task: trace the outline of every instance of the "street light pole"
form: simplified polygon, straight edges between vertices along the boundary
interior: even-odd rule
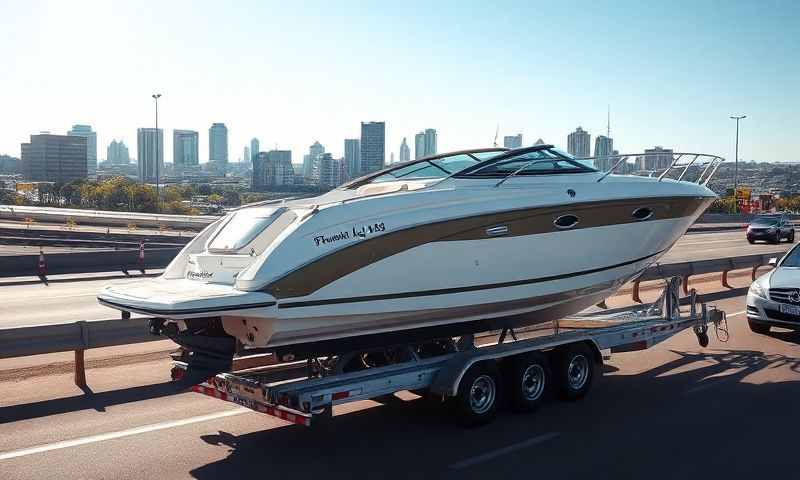
[[[737,197],[738,187],[738,157],[739,135],[739,120],[746,118],[746,115],[742,115],[740,116],[731,116],[728,118],[736,120],[736,132],[735,155],[735,163],[734,186],[734,213],[738,213],[738,201]]]
[[[161,96],[161,94],[153,94],[151,98],[154,98],[155,104],[155,135],[156,141],[155,156],[156,190],[157,195],[156,198],[156,213],[160,213],[160,195],[159,180],[160,182],[159,173],[159,155],[158,148],[159,150],[158,121],[158,100]]]

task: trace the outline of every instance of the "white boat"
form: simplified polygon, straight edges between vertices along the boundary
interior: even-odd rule
[[[233,337],[246,347],[306,354],[334,353],[410,340],[429,340],[485,330],[554,321],[602,301],[664,254],[717,196],[705,186],[722,158],[697,154],[685,165],[678,161],[687,154],[674,154],[672,165],[658,177],[611,174],[624,157],[608,172],[601,172],[546,144],[517,150],[487,149],[456,152],[400,164],[361,178],[316,198],[257,204],[237,209],[206,228],[182,251],[158,278],[103,288],[98,301],[116,309],[159,317],[153,329],[165,332],[191,350],[226,344],[223,350],[232,349]],[[697,181],[684,181],[684,176],[697,169]],[[680,179],[670,179],[668,172],[680,172]]]

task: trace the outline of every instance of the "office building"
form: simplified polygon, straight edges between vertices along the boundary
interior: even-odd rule
[[[591,149],[590,142],[590,134],[584,130],[579,126],[576,130],[568,135],[568,153],[579,158],[591,157],[590,150]]]
[[[504,136],[504,147],[509,149],[522,148],[523,136],[521,133],[516,135],[510,136]]]
[[[406,138],[404,137],[401,144],[399,152],[399,162],[405,162],[410,161],[410,148],[408,147]]]
[[[638,170],[654,171],[667,169],[673,162],[674,158],[672,149],[665,149],[659,145],[651,149],[644,149],[644,155],[636,157],[636,166]]]
[[[250,144],[250,157],[248,161],[253,162],[260,151],[260,143],[258,139],[256,138],[252,138]]]
[[[594,153],[595,160],[594,163],[595,168],[602,171],[606,171],[610,169],[612,165],[613,141],[613,139],[603,135],[598,135],[595,140]]]
[[[155,182],[163,176],[164,169],[163,158],[163,129],[147,128],[139,128],[137,132],[137,153],[139,177],[142,182]]]
[[[360,139],[344,139],[344,158],[346,170],[349,178],[357,178],[360,174],[361,169],[360,154]]]
[[[361,176],[384,168],[385,164],[385,122],[361,122],[360,157],[361,165],[360,172]]]
[[[216,166],[224,171],[224,170],[228,163],[228,130],[224,123],[214,123],[209,129],[209,162],[213,162]]]
[[[346,170],[346,161],[343,159],[334,159],[330,153],[325,153],[320,156],[319,165],[320,178],[319,183],[320,185],[328,187],[336,187],[348,180]]]
[[[309,154],[304,156],[303,165],[303,177],[310,179],[315,183],[317,183],[319,179],[319,160],[321,156],[325,151],[325,148],[316,140],[309,148]]]
[[[91,126],[76,124],[72,128],[68,133],[69,136],[79,136],[87,139],[87,164],[88,178],[92,179],[96,178],[97,166],[97,139],[96,132],[92,131]]]
[[[190,130],[176,130],[173,130],[173,164],[176,171],[180,171],[188,167],[194,167],[199,165],[199,132]]]
[[[250,163],[251,155],[249,146],[245,146],[243,150],[243,153],[241,159],[241,163]]]
[[[252,186],[253,190],[260,190],[271,187],[282,187],[294,184],[294,169],[291,162],[291,151],[287,150],[272,150],[267,152],[259,152],[253,163]]]
[[[21,157],[22,171],[24,179],[30,181],[42,181],[60,183],[66,183],[76,180],[85,180],[88,176],[87,147],[87,136],[64,135],[40,134],[30,136],[30,142],[21,144]]]
[[[130,163],[130,157],[129,150],[122,140],[112,140],[112,141],[107,148],[107,152],[106,161],[112,165],[126,165]]]
[[[415,135],[415,159],[418,159],[429,156],[436,155],[437,151],[437,134],[435,129],[427,129]]]

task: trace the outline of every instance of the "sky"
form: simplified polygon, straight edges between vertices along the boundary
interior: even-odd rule
[[[800,161],[800,2],[791,0],[506,2],[502,1],[395,2],[148,1],[0,1],[0,154],[20,155],[20,144],[37,132],[65,133],[75,123],[90,124],[98,134],[98,159],[104,159],[109,141],[122,138],[136,157],[136,128],[154,126],[153,93],[159,93],[159,126],[165,129],[165,161],[172,161],[172,129],[192,129],[200,132],[200,162],[208,160],[208,130],[213,122],[224,122],[229,128],[229,159],[236,162],[253,136],[259,138],[263,149],[291,149],[296,164],[316,139],[337,157],[343,155],[344,138],[358,138],[361,120],[387,122],[386,162],[406,136],[413,155],[413,135],[426,127],[438,130],[439,152],[492,145],[498,127],[500,145],[504,135],[523,134],[526,145],[540,138],[565,149],[567,135],[579,125],[595,136],[606,132],[608,105],[611,110],[611,135],[620,153],[633,153],[658,145],[681,151],[711,153],[734,159],[735,123],[729,115],[746,114],[740,125],[740,160]]]

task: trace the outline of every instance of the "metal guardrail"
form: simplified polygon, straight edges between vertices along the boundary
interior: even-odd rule
[[[149,333],[147,318],[119,319],[92,321],[80,321],[70,323],[0,329],[0,358],[6,358],[69,351],[75,351],[75,381],[78,386],[86,386],[84,359],[84,351],[91,348],[116,346],[162,340],[164,339]],[[727,286],[728,271],[748,268],[752,270],[751,276],[754,280],[758,268],[768,264],[770,258],[782,256],[783,253],[753,255],[660,265],[655,265],[647,269],[634,283],[632,296],[634,301],[641,303],[639,296],[639,282],[678,276],[683,278],[684,291],[688,293],[688,278],[694,275],[722,272],[722,285]]]

